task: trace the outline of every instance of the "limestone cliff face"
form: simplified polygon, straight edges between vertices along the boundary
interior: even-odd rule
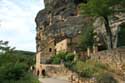
[[[84,26],[84,25],[89,18],[84,17],[80,16],[78,16],[78,14],[77,5],[82,2],[84,2],[87,0],[44,0],[45,5],[45,9],[42,10],[38,12],[38,13],[35,20],[36,22],[37,28],[36,26],[37,34],[36,38],[37,48],[37,52],[40,51],[42,51],[48,44],[47,42],[53,38],[59,36],[66,34],[64,35],[71,37],[79,33]]]
[[[100,41],[103,45],[106,45],[107,43],[106,36],[107,38],[106,33],[103,20],[100,18],[95,19],[95,22],[93,23],[92,20],[94,18],[82,16],[79,16],[79,10],[78,5],[84,2],[85,4],[87,0],[44,0],[45,5],[45,9],[39,11],[37,15],[35,20],[36,22],[37,27],[36,28],[37,33],[36,36],[36,41],[37,47],[36,45],[37,53],[41,52],[42,61],[43,61],[50,57],[55,53],[55,40],[57,40],[64,36],[72,38],[74,37],[81,32],[82,29],[85,28],[86,24],[88,24],[88,22],[91,22],[95,27],[95,31],[97,34],[97,40],[99,37],[99,41],[97,41],[100,45]],[[116,41],[114,45],[115,45],[114,47],[118,46],[117,45],[117,34],[119,30],[118,26],[119,27],[122,23],[125,23],[125,14],[120,13],[113,16],[112,14],[111,18],[112,17],[110,21],[110,25],[112,29],[113,37],[113,41]],[[54,49],[51,49],[52,48]]]

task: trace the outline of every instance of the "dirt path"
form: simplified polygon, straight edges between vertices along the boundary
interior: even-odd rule
[[[52,78],[40,78],[38,79],[42,82],[40,83],[71,83],[65,80],[58,79]]]

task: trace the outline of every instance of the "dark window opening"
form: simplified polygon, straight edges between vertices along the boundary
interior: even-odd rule
[[[75,14],[74,13],[70,13],[70,16],[75,16]]]
[[[49,52],[52,52],[52,48],[49,48]]]
[[[41,75],[46,76],[46,72],[43,68],[42,73],[43,74]]]
[[[40,73],[38,69],[37,74],[37,76],[39,76],[39,72]]]
[[[55,50],[55,54],[57,52],[56,48]]]
[[[54,45],[56,46],[56,41],[54,41]]]

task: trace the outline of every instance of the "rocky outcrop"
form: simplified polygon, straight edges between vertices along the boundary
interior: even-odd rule
[[[68,37],[72,37],[76,35],[81,32],[82,28],[86,27],[83,25],[87,24],[88,20],[92,19],[90,17],[78,16],[78,6],[76,6],[82,2],[86,2],[86,0],[44,0],[45,5],[45,9],[39,11],[37,15],[35,20],[36,22],[37,27],[36,28],[37,34],[36,36],[37,52],[42,52],[47,46],[48,48],[49,41],[51,41],[51,40],[60,38],[63,34],[64,35]],[[45,55],[40,54],[43,56]]]

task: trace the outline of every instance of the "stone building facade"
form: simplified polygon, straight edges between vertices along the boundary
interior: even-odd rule
[[[56,54],[57,54],[61,51],[66,52],[70,50],[70,47],[69,49],[68,44],[70,44],[70,39],[67,39],[67,38],[63,40],[56,44],[55,48],[56,50]]]

